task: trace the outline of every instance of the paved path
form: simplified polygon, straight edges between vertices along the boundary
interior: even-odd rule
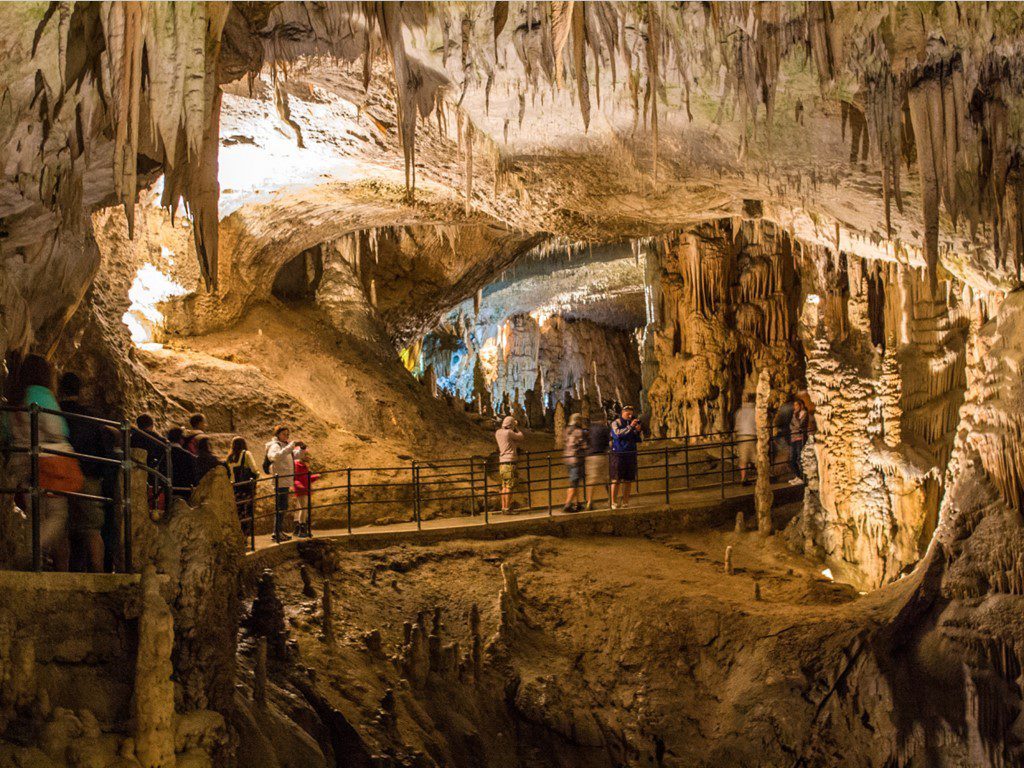
[[[752,497],[754,486],[726,485],[724,498],[719,487],[672,491],[670,507],[681,508],[713,505],[716,500],[732,500]],[[404,522],[395,524],[354,526],[351,533],[345,528],[314,529],[314,538],[326,538],[369,537],[400,540],[406,540],[418,530],[415,522]],[[496,525],[548,518],[581,518],[609,511],[607,507],[596,509],[592,512],[564,513],[557,507],[550,516],[546,506],[523,510],[515,514],[503,514],[491,512],[488,519],[491,525]],[[478,528],[486,524],[482,513],[474,516],[442,517],[422,521],[422,532],[438,533],[451,530],[453,538],[458,538],[458,532],[470,528]],[[663,492],[652,492],[634,496],[629,508],[620,511],[623,515],[632,511],[650,510],[666,506]],[[278,546],[269,534],[255,536],[256,551],[264,550]],[[773,491],[788,488],[786,481],[773,484]]]

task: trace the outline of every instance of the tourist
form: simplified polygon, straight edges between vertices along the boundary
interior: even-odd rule
[[[294,474],[294,460],[302,456],[305,449],[305,443],[290,440],[290,427],[280,424],[275,429],[273,439],[267,443],[264,471],[275,477],[275,519],[273,539],[276,542],[288,541],[291,537],[283,531],[283,520],[289,505],[289,496]]]
[[[294,528],[293,535],[297,537],[311,537],[310,520],[303,521],[306,514],[308,504],[311,503],[311,483],[320,478],[320,474],[311,474],[310,467],[306,460],[308,453],[296,459],[294,463],[294,479],[293,488],[296,498],[296,507],[294,513]]]
[[[68,506],[67,496],[41,492],[39,498],[40,543],[43,556],[54,570],[67,571],[69,563],[69,552],[67,532]],[[28,355],[17,368],[11,402],[23,406],[35,405],[50,411],[59,411],[59,406],[53,394],[53,371],[48,361],[37,355]],[[84,482],[78,462],[73,458],[44,453],[39,456],[39,488],[67,492],[80,492]],[[72,452],[73,448],[69,441],[69,427],[64,417],[56,413],[39,413],[38,418],[38,444],[41,449]],[[12,414],[11,425],[12,446],[27,449],[32,445],[31,418],[29,412],[17,411]],[[30,458],[26,452],[14,453],[16,463],[16,474],[21,476],[20,487],[31,490]]]
[[[518,424],[513,416],[505,416],[500,427],[494,435],[498,446],[499,471],[501,480],[501,511],[506,513],[510,510],[512,497],[517,478],[516,465],[519,444],[523,442],[525,436],[518,429]]]
[[[214,455],[210,438],[203,435],[196,440],[195,476],[197,485],[208,473],[218,467],[223,467],[227,470],[224,462]]]
[[[204,433],[207,429],[207,423],[205,415],[201,413],[193,413],[189,419],[189,429],[193,432]]]
[[[777,455],[772,463],[784,466],[789,462],[790,446],[790,426],[794,408],[793,404],[794,398],[790,393],[784,402],[779,408],[773,421],[774,433],[774,439],[773,444]]]
[[[637,445],[642,439],[642,427],[639,419],[634,418],[635,410],[632,405],[623,406],[620,416],[611,425],[612,450],[609,464],[611,480],[612,509],[628,508],[632,485],[637,479]]]
[[[585,458],[588,442],[586,433],[582,425],[582,415],[574,412],[570,417],[564,437],[564,457],[568,472],[568,484],[565,504],[562,510],[567,513],[577,512],[582,509],[582,505],[576,501],[579,493],[580,486],[584,484]]]
[[[232,483],[237,512],[243,533],[249,535],[254,524],[254,503],[258,471],[254,458],[247,448],[247,444],[244,438],[236,435],[232,440],[231,451],[228,456],[226,462]]]
[[[198,442],[204,433],[189,429],[191,430],[184,430],[181,443],[184,449],[195,457],[199,455]]]
[[[587,455],[585,461],[585,481],[586,509],[590,511],[593,507],[594,489],[599,485],[604,486],[610,500],[608,451],[610,440],[610,429],[604,414],[599,412],[592,420],[589,427]]]
[[[131,432],[130,443],[132,449],[145,451],[147,468],[166,474],[166,470],[164,466],[166,459],[166,452],[162,438],[156,431],[154,420],[149,414],[143,413],[136,418],[135,427]],[[162,484],[156,475],[147,472],[148,501],[150,509],[166,509],[166,504]]]
[[[104,540],[102,535],[107,516],[103,502],[98,498],[85,498],[74,496],[68,498],[69,563],[71,571],[101,573],[104,568]],[[58,398],[63,412],[89,418],[68,418],[69,441],[75,452],[83,456],[102,458],[113,458],[113,446],[109,433],[101,423],[94,421],[96,414],[81,402],[82,381],[74,372],[65,372],[58,381]],[[103,479],[109,468],[117,468],[104,462],[79,457],[79,464],[83,475],[82,494],[94,497],[104,497]]]
[[[196,482],[196,456],[185,448],[185,431],[180,427],[172,427],[166,435],[167,442],[171,444],[171,476],[172,492],[175,497],[189,499]]]
[[[809,428],[809,415],[803,400],[797,398],[793,405],[793,414],[790,425],[790,466],[795,476],[789,481],[791,485],[799,485],[805,481],[805,476],[802,465],[802,452],[807,440]]]
[[[740,467],[740,474],[741,484],[745,486],[751,484],[747,473],[754,466],[756,458],[756,422],[755,397],[754,393],[746,393],[743,398],[743,405],[735,412],[734,421],[734,430],[737,454],[737,461]]]

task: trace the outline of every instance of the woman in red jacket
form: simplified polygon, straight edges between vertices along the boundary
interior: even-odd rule
[[[295,529],[293,535],[297,537],[311,537],[310,520],[303,521],[311,493],[311,483],[319,478],[320,474],[311,474],[309,465],[306,460],[306,456],[304,452],[301,456],[294,461],[294,471],[293,490],[297,502],[294,514]]]

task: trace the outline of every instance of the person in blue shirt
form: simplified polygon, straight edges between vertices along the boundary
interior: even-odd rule
[[[628,508],[632,485],[637,479],[637,445],[642,439],[642,427],[639,419],[635,417],[635,410],[632,405],[623,406],[620,416],[611,425],[612,450],[609,463],[611,481],[612,509]]]

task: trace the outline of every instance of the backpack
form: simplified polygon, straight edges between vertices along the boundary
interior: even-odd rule
[[[272,464],[268,454],[266,452],[263,460],[262,467],[263,473],[268,475],[271,474],[272,468]]]
[[[245,483],[257,479],[257,475],[250,469],[245,459],[245,452],[240,456],[238,464],[230,467],[232,483],[236,484]]]

